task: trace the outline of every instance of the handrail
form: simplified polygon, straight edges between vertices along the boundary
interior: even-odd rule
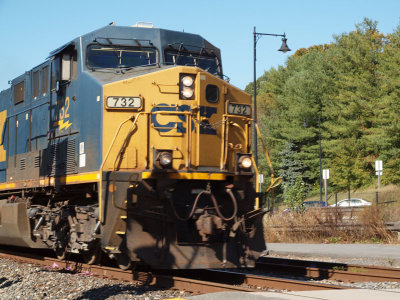
[[[283,180],[282,177],[279,177],[275,178],[274,170],[267,151],[266,146],[263,139],[259,128],[257,123],[255,123],[256,132],[262,143],[263,148],[265,157],[266,157],[268,165],[271,171],[271,181],[269,186],[266,190],[265,193],[268,193],[270,190],[272,193],[272,204],[273,206],[273,202],[274,188],[278,186],[282,183]],[[254,160],[253,163],[255,163]]]
[[[115,208],[122,209],[122,210],[125,208],[120,207],[115,204],[115,195],[116,171],[116,163],[118,159],[122,153],[125,149],[129,141],[129,139],[133,133],[133,132],[136,127],[136,123],[138,119],[138,118],[141,114],[141,112],[139,112],[136,116],[127,135],[126,136],[124,141],[114,161],[113,166],[113,173],[112,171],[113,177],[113,186],[112,199],[112,203]]]
[[[99,211],[100,211],[99,215],[99,219],[102,223],[103,221],[103,212],[102,205],[103,201],[102,196],[102,190],[103,174],[103,170],[105,163],[107,160],[112,148],[119,133],[121,129],[124,124],[131,120],[134,120],[133,124],[135,124],[138,118],[142,113],[140,111],[136,116],[135,118],[134,114],[120,124],[116,133],[115,134],[113,139],[104,158],[100,167],[100,174],[99,195]]]
[[[259,176],[259,172],[257,166],[255,162],[254,156],[252,154],[251,158],[256,175],[257,180]],[[257,195],[254,207],[255,210],[259,209],[259,201],[260,203],[259,198]],[[259,184],[256,184],[256,193],[259,193]]]
[[[241,132],[245,141],[245,145],[244,148],[247,149],[248,145],[248,135],[244,129],[238,124],[234,122],[230,123],[229,117],[230,118],[236,118],[240,119],[246,123],[252,121],[250,120],[252,119],[245,116],[238,115],[224,114],[222,116],[222,127],[222,132],[221,136],[222,142],[221,151],[220,168],[221,170],[225,170],[226,166],[226,162],[228,154],[228,148],[227,150],[228,145],[229,133],[229,125],[231,125],[241,130]]]
[[[267,160],[267,162],[272,174],[274,173],[274,170],[272,164],[270,160],[270,158],[266,149],[266,146],[263,139],[259,128],[257,123],[255,123],[255,127],[257,132],[257,134],[260,139],[262,143],[263,148],[265,156]]]

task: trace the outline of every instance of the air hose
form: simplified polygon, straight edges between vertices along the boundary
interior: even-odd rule
[[[219,208],[218,203],[215,197],[210,191],[206,190],[201,191],[196,197],[193,204],[191,211],[187,217],[181,217],[177,212],[174,205],[172,198],[169,198],[170,204],[172,208],[172,210],[176,218],[181,221],[187,221],[192,218],[197,207],[197,204],[201,196],[204,194],[210,195],[210,197],[212,201],[217,214],[221,219],[225,221],[229,221],[233,219],[237,214],[238,209],[237,205],[237,201],[231,189],[226,189],[227,193],[229,194],[233,204],[233,208],[234,210],[232,216],[228,217],[225,217],[222,213]]]

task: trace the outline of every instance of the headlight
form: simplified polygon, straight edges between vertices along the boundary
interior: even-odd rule
[[[171,164],[172,162],[172,153],[168,152],[161,152],[159,155],[158,159],[161,166],[164,167],[165,167]]]
[[[153,165],[154,169],[163,170],[165,170],[172,169],[173,159],[173,150],[165,149],[155,149],[154,147],[153,152]]]
[[[193,77],[189,76],[185,76],[183,77],[182,77],[181,81],[183,85],[187,87],[191,87],[192,86],[194,81],[193,82]]]
[[[182,91],[183,92],[181,92],[184,97],[187,98],[192,98],[194,92],[192,88],[185,87]]]
[[[179,88],[180,94],[180,99],[189,100],[190,100],[194,99],[195,79],[195,75],[187,74],[180,74]]]
[[[247,169],[251,168],[252,164],[252,161],[250,157],[244,155],[239,158],[238,164],[240,168]]]

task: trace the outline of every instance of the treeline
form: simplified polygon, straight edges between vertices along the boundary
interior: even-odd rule
[[[400,25],[393,33],[385,35],[379,32],[376,22],[365,18],[353,31],[335,36],[333,43],[297,50],[288,60],[286,65],[268,71],[257,80],[257,96],[259,115],[259,123],[276,171],[284,180],[284,187],[293,186],[299,177],[312,190],[319,190],[319,121],[320,124],[322,147],[322,168],[330,169],[330,184],[335,190],[354,189],[370,185],[376,180],[374,160],[383,160],[384,169],[382,179],[384,183],[400,184]],[[265,175],[269,170],[264,160],[260,159],[261,169]],[[252,94],[254,85],[250,83],[245,90]]]

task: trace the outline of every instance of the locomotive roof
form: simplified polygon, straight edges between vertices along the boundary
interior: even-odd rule
[[[194,34],[157,28],[138,27],[120,26],[109,25],[96,30],[81,36],[50,52],[49,57],[53,56],[60,52],[68,46],[81,40],[83,48],[89,44],[96,42],[107,44],[127,44],[143,46],[148,46],[149,42],[160,50],[169,45],[176,45],[183,44],[190,49],[191,46],[198,49],[205,48],[214,50],[216,55],[220,58],[220,50],[198,34]]]
[[[202,49],[212,50],[221,63],[221,57],[220,50],[198,34],[155,28],[127,26],[120,26],[108,25],[78,37],[65,44],[49,53],[48,59],[58,54],[71,45],[79,45],[80,51],[84,52],[87,46],[94,43],[121,45],[144,46],[144,47],[153,46],[157,48],[161,53],[169,44],[177,49],[181,43],[188,51],[199,51]],[[103,82],[108,82],[121,79],[125,77],[132,77],[132,74],[128,75],[121,74],[117,77],[109,74],[96,74],[97,79]],[[146,67],[146,70],[140,70],[135,71],[135,76],[158,70],[156,68]],[[166,66],[164,63],[164,56],[160,55],[159,68],[168,68],[173,66]],[[11,81],[13,82],[18,81],[26,75],[22,74]]]

